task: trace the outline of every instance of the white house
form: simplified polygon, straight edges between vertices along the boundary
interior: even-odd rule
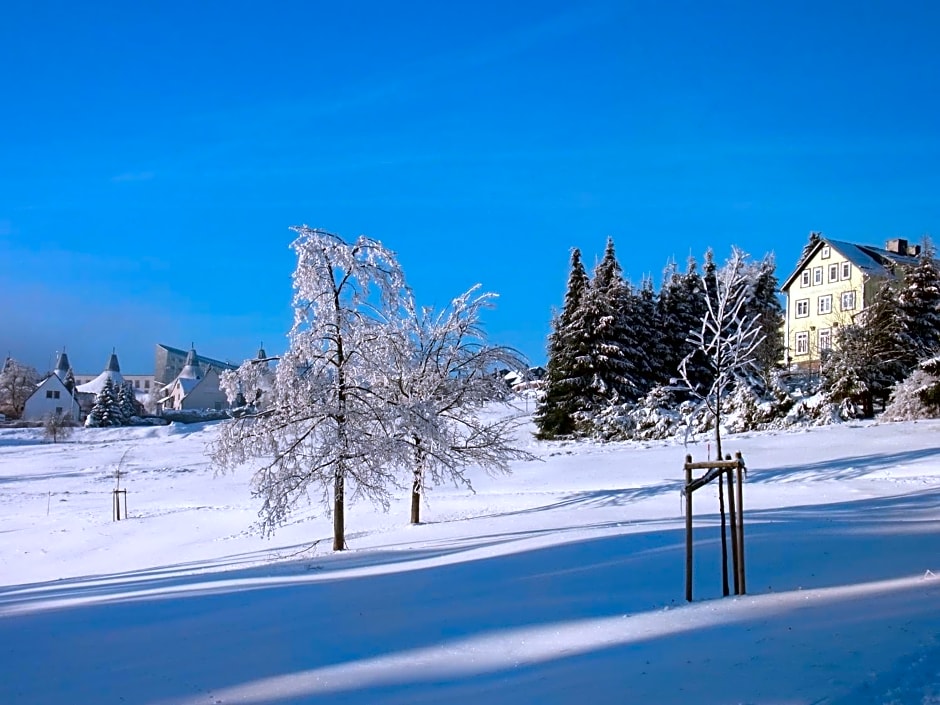
[[[164,388],[159,401],[160,408],[166,410],[201,410],[208,409],[221,410],[229,407],[228,400],[219,385],[219,374],[214,368],[210,367],[204,371],[199,364],[196,352],[194,348],[189,351],[184,367],[176,378]]]
[[[55,370],[39,384],[34,392],[26,401],[22,418],[26,420],[37,421],[50,415],[55,414],[78,421],[80,417],[80,407],[76,397],[66,387],[65,382],[70,366],[67,354],[63,351],[58,358]]]

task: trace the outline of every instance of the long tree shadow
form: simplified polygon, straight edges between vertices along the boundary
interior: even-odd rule
[[[111,576],[105,594],[94,584],[19,586],[2,594],[0,638],[5,654],[0,666],[0,702],[59,703],[65,691],[72,702],[112,703],[131,688],[143,689],[148,701],[196,696],[244,683],[376,660],[502,632],[649,612],[681,603],[684,547],[683,529],[650,524],[625,527],[624,533],[533,548],[525,544],[510,552],[490,556],[486,548],[506,538],[497,535],[474,543],[456,541],[417,551],[364,551],[278,565],[233,569],[209,575],[159,575],[139,581],[136,574]],[[898,533],[896,517],[931,513],[940,499],[935,491],[896,497],[754,513],[747,535],[750,592],[775,592],[915,575],[939,555],[940,525],[922,516]],[[705,598],[719,596],[717,536],[713,525],[696,529],[695,595]],[[352,689],[358,702],[390,694],[364,686]],[[496,684],[484,675],[460,686],[477,693]],[[425,683],[429,675],[402,675],[401,686]],[[868,556],[873,541],[879,541],[878,561]],[[485,668],[497,680],[513,674]],[[39,599],[59,601],[42,610]],[[866,516],[866,531],[857,529]]]
[[[770,468],[749,468],[748,482],[764,483],[787,482],[816,482],[838,480],[848,480],[866,476],[876,471],[890,468],[900,465],[933,459],[940,462],[940,447],[843,457],[809,463],[803,463]]]

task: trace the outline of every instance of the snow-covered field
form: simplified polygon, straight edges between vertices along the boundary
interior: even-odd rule
[[[545,460],[517,464],[509,477],[473,476],[476,494],[450,487],[433,490],[420,526],[409,526],[406,491],[387,512],[357,504],[347,511],[349,552],[331,553],[331,523],[314,505],[268,540],[251,531],[258,507],[249,495],[249,472],[214,477],[204,450],[218,428],[213,424],[125,429],[82,429],[65,444],[50,445],[34,430],[0,430],[0,704],[423,703],[590,703],[723,704],[940,703],[940,478],[940,422],[823,427],[801,432],[731,436],[725,449],[743,452],[750,471],[745,488],[748,596],[721,599],[715,486],[696,492],[695,604],[683,602],[684,536],[680,489],[684,455],[705,459],[707,439],[691,444],[538,444],[523,430],[522,441]],[[112,522],[111,493],[122,457],[130,519]]]

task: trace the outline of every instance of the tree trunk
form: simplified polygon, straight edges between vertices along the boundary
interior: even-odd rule
[[[335,474],[334,483],[334,508],[333,512],[334,534],[333,551],[339,551],[345,550],[344,515],[344,478],[342,470],[338,469]]]
[[[413,487],[411,501],[411,524],[419,524],[420,522],[421,478],[421,474],[419,468],[414,471]]]
[[[420,524],[420,504],[423,487],[423,481],[424,473],[423,460],[424,454],[421,447],[421,440],[417,437],[413,437],[413,441],[415,445],[414,458],[415,466],[413,474],[413,483],[411,507],[411,524]]]

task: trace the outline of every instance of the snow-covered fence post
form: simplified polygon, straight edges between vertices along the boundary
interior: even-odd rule
[[[717,479],[719,483],[719,500],[722,504],[722,554],[723,594],[728,595],[727,564],[727,551],[725,537],[724,509],[722,500],[724,476],[728,476],[729,489],[728,493],[730,514],[734,584],[734,595],[746,594],[743,537],[743,477],[746,470],[742,454],[737,451],[734,461],[730,459],[700,462],[693,462],[691,455],[687,455],[684,466],[685,476],[685,485],[682,492],[686,500],[686,600],[692,602],[693,549],[692,512],[692,492]],[[692,477],[692,470],[705,469],[707,473],[696,479]],[[737,488],[732,487],[733,482],[732,473],[737,470]]]

